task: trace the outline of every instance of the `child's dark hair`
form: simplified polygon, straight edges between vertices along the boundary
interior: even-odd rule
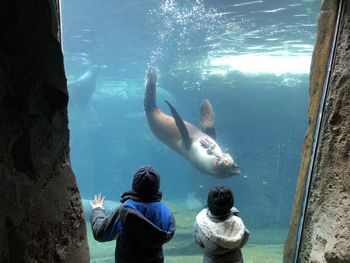
[[[234,204],[234,198],[233,193],[230,188],[227,187],[223,185],[218,185],[211,188],[208,194],[207,205],[209,210],[213,215],[217,216],[221,216],[227,214],[233,206]]]

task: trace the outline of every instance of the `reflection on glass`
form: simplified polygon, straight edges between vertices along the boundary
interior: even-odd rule
[[[308,84],[310,62],[315,38],[315,26],[319,10],[319,1],[305,0],[214,1],[156,0],[135,1],[107,0],[103,1],[85,0],[62,0],[64,55],[70,95],[69,113],[71,136],[71,158],[87,214],[89,209],[87,199],[91,199],[95,193],[102,192],[108,198],[107,209],[113,209],[118,203],[120,194],[130,188],[132,173],[143,164],[152,164],[162,173],[161,186],[166,203],[173,209],[177,220],[177,231],[175,237],[165,248],[166,262],[200,262],[202,253],[192,240],[192,227],[195,216],[206,204],[207,190],[216,184],[224,184],[232,188],[235,196],[235,204],[251,233],[249,241],[243,250],[244,259],[248,262],[265,263],[281,262],[283,246],[289,223],[300,159],[300,152],[307,125]],[[215,112],[217,141],[223,151],[230,153],[240,166],[241,175],[224,179],[203,175],[180,156],[160,142],[149,129],[143,109],[144,85],[146,72],[149,67],[158,69],[157,104],[169,115],[165,99],[172,103],[183,118],[199,127],[199,109],[203,99],[210,99]],[[92,262],[104,258],[108,262],[114,262],[114,243],[96,244],[88,230]]]

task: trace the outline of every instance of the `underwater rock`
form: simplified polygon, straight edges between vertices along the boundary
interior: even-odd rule
[[[188,193],[186,199],[186,207],[191,210],[199,210],[205,207],[205,206],[201,200],[197,197],[195,192],[191,192],[193,193]]]
[[[286,77],[281,81],[281,85],[284,86],[289,87],[293,87],[293,88],[299,85],[300,85],[301,82],[302,81],[296,78],[290,77]]]

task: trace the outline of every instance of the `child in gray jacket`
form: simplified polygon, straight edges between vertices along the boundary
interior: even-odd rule
[[[203,263],[243,263],[243,257],[240,249],[244,246],[248,239],[249,233],[242,220],[239,216],[239,211],[234,206],[233,194],[230,188],[219,185],[214,187],[208,192],[207,207],[197,214],[194,226],[194,238],[197,244],[202,248],[204,253],[203,258]]]

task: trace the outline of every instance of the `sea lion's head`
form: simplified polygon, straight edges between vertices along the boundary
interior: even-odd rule
[[[208,136],[205,136],[199,139],[199,143],[197,149],[199,158],[197,159],[198,163],[201,163],[200,167],[205,167],[205,172],[202,168],[202,172],[212,175],[219,178],[224,178],[236,175],[240,175],[240,169],[234,160],[228,153],[224,153],[216,142]]]
[[[215,171],[217,172],[213,175],[215,176],[223,178],[236,175],[240,175],[240,170],[239,166],[238,166],[230,155],[226,153],[222,153],[222,157],[218,157],[215,162],[216,167]]]

